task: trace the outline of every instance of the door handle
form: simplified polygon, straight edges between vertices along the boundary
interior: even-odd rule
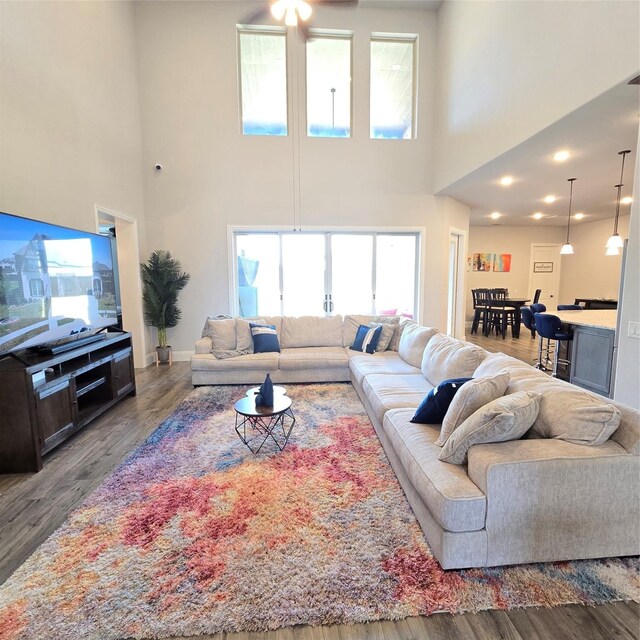
[[[329,306],[330,304],[329,311],[329,312],[333,312],[334,308],[334,303],[331,301],[329,301]]]

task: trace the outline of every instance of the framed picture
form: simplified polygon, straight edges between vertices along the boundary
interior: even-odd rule
[[[472,270],[475,272],[490,272],[492,268],[493,258],[494,253],[474,253],[472,263]]]
[[[533,271],[535,273],[553,273],[553,262],[534,262],[534,266]]]
[[[493,272],[510,272],[511,258],[511,254],[495,254],[493,265]]]

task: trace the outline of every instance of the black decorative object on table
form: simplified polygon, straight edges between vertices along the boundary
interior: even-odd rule
[[[269,374],[267,374],[264,383],[260,387],[259,393],[255,395],[255,403],[256,407],[260,406],[264,406],[271,407],[274,405],[274,393],[273,384]]]

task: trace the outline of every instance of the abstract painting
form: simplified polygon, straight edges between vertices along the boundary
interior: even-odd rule
[[[494,253],[482,253],[474,253],[472,262],[473,266],[473,271],[487,272],[491,271],[492,267]]]
[[[493,265],[493,272],[510,272],[511,260],[511,254],[495,254]]]

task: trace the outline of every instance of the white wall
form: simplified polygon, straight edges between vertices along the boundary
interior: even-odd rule
[[[0,2],[0,210],[88,231],[96,232],[95,203],[137,218],[140,233],[144,230],[143,195],[141,169],[141,136],[132,5],[121,2],[26,2]],[[139,331],[134,337],[137,366],[143,366],[144,345]]]
[[[471,226],[469,232],[469,246],[468,255],[478,252],[503,253],[511,253],[511,272],[478,272],[468,271],[467,276],[467,320],[471,322],[473,315],[473,305],[471,290],[475,288],[508,288],[510,295],[521,297],[532,297],[534,292],[529,290],[529,272],[532,243],[561,243],[564,239],[564,232],[562,228],[553,226],[528,227],[524,226],[494,225],[490,226]]]
[[[513,147],[617,84],[639,73],[639,26],[640,4],[634,1],[611,0],[534,2],[466,0],[445,0],[438,13],[438,86],[436,106],[437,119],[435,156],[437,160],[435,186],[436,192]]]
[[[577,297],[613,298],[617,300],[619,293],[620,273],[622,256],[606,256],[606,242],[613,232],[614,219],[609,219],[571,225],[570,238],[575,254],[562,256],[562,265],[559,300],[564,304],[572,304]],[[623,238],[627,238],[629,230],[629,215],[619,217],[618,231]],[[562,241],[566,238],[564,234]]]
[[[618,337],[618,352],[614,395],[614,399],[634,407],[640,409],[640,339],[636,337],[629,337],[628,332],[630,322],[640,323],[640,144],[637,148],[633,201],[629,231],[629,241],[627,249],[623,300],[619,311],[621,315],[620,324],[620,333]]]
[[[169,249],[193,277],[179,299],[183,310],[183,323],[168,335],[176,351],[191,351],[207,314],[229,313],[227,225],[293,225],[293,135],[280,138],[242,136],[240,132],[236,56],[236,24],[251,6],[234,2],[147,2],[135,4],[141,85],[145,202],[147,214],[147,250]],[[421,320],[446,327],[446,250],[450,219],[463,228],[468,227],[468,209],[449,200],[433,198],[429,187],[432,170],[429,151],[433,141],[432,110],[434,99],[436,14],[424,11],[386,11],[359,7],[357,12],[316,8],[314,27],[353,30],[353,138],[342,140],[300,137],[301,222],[304,226],[426,227],[425,249],[429,264]],[[369,36],[376,31],[419,34],[418,139],[410,141],[369,140]],[[299,56],[299,81],[304,88],[302,43],[294,36],[289,39],[290,71],[293,52]],[[159,175],[152,168],[157,162],[165,168]],[[299,120],[304,128],[304,109]]]

